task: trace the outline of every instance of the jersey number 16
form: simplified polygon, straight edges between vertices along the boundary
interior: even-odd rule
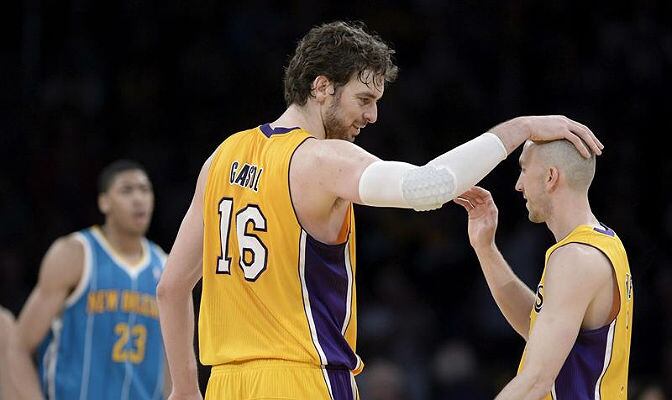
[[[268,255],[268,249],[254,232],[266,232],[266,219],[258,205],[249,204],[235,214],[235,230],[238,246],[237,256],[239,265],[243,271],[245,279],[249,281],[254,281],[266,270]],[[216,274],[231,274],[230,269],[232,258],[229,252],[229,234],[232,221],[232,214],[234,203],[232,198],[223,198],[219,204],[218,210],[220,217],[220,243],[222,256],[218,256]],[[251,225],[252,232],[248,232],[248,225]]]

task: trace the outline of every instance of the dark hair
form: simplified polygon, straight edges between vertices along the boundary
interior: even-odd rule
[[[300,40],[294,54],[285,70],[284,85],[284,95],[287,106],[292,104],[305,105],[311,93],[311,84],[317,76],[323,75],[333,82],[335,88],[345,86],[355,73],[362,82],[367,83],[364,79],[364,73],[373,72],[373,77],[383,77],[386,82],[392,82],[397,78],[398,67],[394,65],[392,57],[395,52],[378,35],[366,31],[364,23],[360,22],[349,23],[338,21],[314,27]]]
[[[147,173],[144,167],[139,163],[135,161],[125,159],[121,159],[113,162],[104,168],[101,172],[98,178],[98,194],[106,193],[109,189],[116,176],[121,173],[131,170],[139,170],[146,174]]]

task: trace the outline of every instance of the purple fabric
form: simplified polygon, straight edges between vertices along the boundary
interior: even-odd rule
[[[352,386],[351,387],[350,371],[342,369],[327,369],[327,373],[330,383],[334,400],[354,400]]]
[[[595,388],[600,375],[604,368],[605,353],[607,346],[607,341],[610,325],[608,325],[598,329],[589,331],[580,331],[576,341],[555,381],[556,400],[593,400],[595,397]]]
[[[346,315],[348,282],[345,259],[345,244],[335,245],[325,245],[306,234],[305,259],[305,278],[312,315],[315,326],[318,341],[326,357],[328,366],[346,368],[353,371],[357,364],[357,359],[353,351],[341,333]]]
[[[282,134],[287,133],[296,129],[300,129],[297,127],[289,128],[281,127],[271,128],[269,123],[260,126],[260,130],[268,137],[270,138],[272,135],[277,134]]]
[[[611,229],[609,228],[605,225],[601,223],[599,224],[605,229],[594,228],[595,231],[600,233],[605,234],[609,236],[615,236],[615,232]]]

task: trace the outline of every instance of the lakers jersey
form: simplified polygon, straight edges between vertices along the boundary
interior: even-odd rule
[[[143,239],[143,259],[139,266],[132,267],[120,260],[103,236],[99,228],[94,227],[76,233],[76,238],[83,244],[85,257],[83,274],[79,284],[66,301],[64,311],[52,324],[51,331],[38,350],[38,365],[45,395],[49,399],[111,399],[163,399],[164,356],[156,300],[156,288],[163,269],[165,254],[157,245]]]
[[[348,369],[357,374],[364,366],[356,354],[355,231],[353,211],[350,205],[341,230],[339,244],[333,245],[323,243],[310,236],[300,225],[294,210],[290,193],[289,178],[290,162],[297,147],[312,136],[300,128],[272,128],[268,124],[235,134],[226,139],[213,154],[204,196],[203,287],[199,323],[200,359],[206,365],[216,365],[258,360],[288,360],[321,367],[328,386],[330,369]]]
[[[620,300],[620,308],[614,320],[609,324],[594,330],[580,330],[575,343],[555,380],[551,393],[544,400],[610,400],[627,399],[628,366],[631,340],[633,312],[633,285],[627,256],[623,245],[615,232],[604,225],[600,228],[581,224],[562,240],[547,250],[545,259],[547,264],[550,256],[556,249],[569,243],[582,243],[600,250],[610,261],[617,281]],[[541,280],[538,286],[536,302],[530,314],[530,333],[534,327],[536,319],[543,306],[544,269]],[[518,370],[521,371],[525,361],[524,353]]]

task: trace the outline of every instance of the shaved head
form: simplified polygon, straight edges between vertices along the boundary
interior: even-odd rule
[[[530,146],[530,150],[534,150],[534,161],[545,168],[554,167],[558,169],[564,176],[569,188],[579,191],[587,191],[595,175],[596,163],[596,158],[594,154],[589,158],[585,158],[581,155],[573,144],[567,140],[558,140],[554,141],[541,143],[537,142],[527,142],[526,147]]]

